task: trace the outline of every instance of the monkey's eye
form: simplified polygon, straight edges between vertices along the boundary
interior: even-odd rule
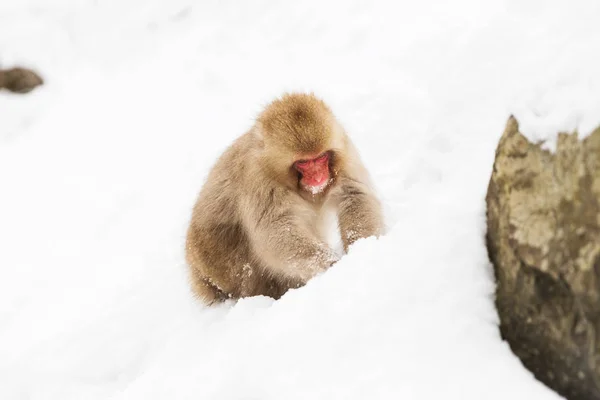
[[[295,162],[296,166],[302,169],[302,168],[306,168],[309,165],[310,161],[308,160],[300,160]]]
[[[315,164],[320,166],[328,162],[329,158],[329,153],[327,152],[322,154],[316,158],[307,160],[299,160],[294,163],[294,167],[299,170],[302,171],[306,169],[312,168]]]
[[[325,152],[327,153],[324,153],[314,160],[315,162],[320,163],[327,161],[329,158],[329,153]]]

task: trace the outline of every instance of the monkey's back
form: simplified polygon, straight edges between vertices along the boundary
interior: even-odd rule
[[[253,254],[248,233],[244,225],[239,211],[240,203],[240,191],[248,190],[247,176],[249,167],[247,154],[256,146],[248,132],[236,140],[219,158],[211,170],[195,204],[186,240],[186,258],[189,268],[191,284],[194,293],[208,304],[230,298],[237,298],[261,294],[278,298],[288,289],[272,277],[264,275],[260,262]]]

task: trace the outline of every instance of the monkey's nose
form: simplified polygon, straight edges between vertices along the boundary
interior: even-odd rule
[[[325,183],[327,179],[327,174],[320,172],[319,172],[312,174],[304,177],[306,178],[304,179],[306,184],[312,186],[319,186]]]

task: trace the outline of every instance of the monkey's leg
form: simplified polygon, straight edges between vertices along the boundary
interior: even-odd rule
[[[215,285],[211,283],[209,279],[193,274],[191,278],[192,282],[192,289],[195,295],[202,299],[206,304],[210,305],[218,302],[222,302],[228,299],[228,296]]]
[[[251,278],[245,282],[241,297],[257,295],[262,295],[278,299],[286,293],[290,289],[301,287],[304,283],[297,280],[290,279],[283,277],[276,277],[266,271],[256,271]]]

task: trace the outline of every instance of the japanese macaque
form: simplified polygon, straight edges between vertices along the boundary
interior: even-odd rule
[[[38,86],[43,84],[43,79],[32,70],[24,68],[17,67],[10,69],[0,69],[0,89],[6,89],[12,92],[19,93],[25,93],[29,92]]]
[[[323,101],[310,94],[287,94],[273,102],[259,115],[253,127],[230,146],[218,160],[210,173],[194,208],[187,237],[186,254],[193,291],[207,304],[233,298],[261,295],[279,298],[289,289],[300,287],[317,274],[326,270],[340,258],[326,242],[323,220],[326,210],[335,210],[344,250],[358,239],[382,234],[384,226],[380,204],[370,186],[368,174],[349,138],[328,107]]]

